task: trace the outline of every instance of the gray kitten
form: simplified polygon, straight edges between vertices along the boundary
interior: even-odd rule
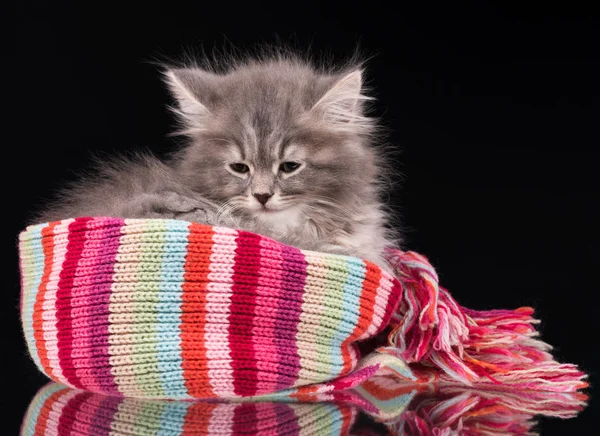
[[[333,71],[320,71],[300,59],[287,56],[274,57],[232,63],[221,72],[210,66],[199,67],[167,68],[164,73],[166,81],[177,101],[176,111],[182,124],[179,133],[188,137],[189,143],[165,162],[147,155],[100,164],[99,174],[83,179],[63,192],[54,206],[37,216],[35,221],[42,222],[80,216],[111,216],[127,218],[167,217],[244,229],[266,235],[300,248],[357,256],[387,267],[383,257],[384,249],[396,243],[387,227],[388,216],[379,197],[383,162],[373,143],[375,121],[365,114],[362,69],[356,65]]]

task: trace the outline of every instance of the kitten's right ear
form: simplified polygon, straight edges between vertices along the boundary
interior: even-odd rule
[[[329,89],[325,93],[314,105],[311,110],[320,114],[329,124],[332,128],[353,133],[368,133],[372,131],[373,124],[371,119],[364,115],[363,102],[372,99],[362,93],[363,83],[363,73],[361,69],[356,69],[345,74],[335,77],[333,83],[329,85]]]
[[[174,110],[180,117],[184,125],[184,129],[179,133],[188,134],[192,134],[204,130],[205,119],[211,115],[208,106],[215,97],[215,86],[220,77],[200,69],[182,68],[176,69],[167,69],[164,73],[165,81],[176,99],[178,103],[178,107]]]

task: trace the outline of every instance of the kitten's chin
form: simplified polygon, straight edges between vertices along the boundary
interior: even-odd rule
[[[299,209],[295,207],[292,207],[281,210],[267,209],[267,208],[254,212],[255,219],[260,223],[273,229],[282,231],[291,228],[297,227],[300,223],[302,214]]]

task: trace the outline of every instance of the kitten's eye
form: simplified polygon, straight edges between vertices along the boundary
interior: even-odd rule
[[[233,171],[243,174],[248,172],[249,171],[249,167],[245,164],[241,163],[233,163],[235,164],[231,164],[230,167]]]
[[[300,163],[294,162],[285,162],[280,165],[280,171],[284,172],[285,173],[289,173],[293,172],[298,169],[301,165]]]

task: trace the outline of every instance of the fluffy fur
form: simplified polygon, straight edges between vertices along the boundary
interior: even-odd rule
[[[397,244],[387,227],[388,213],[379,197],[384,163],[373,141],[376,126],[374,120],[365,114],[365,102],[370,99],[363,92],[363,72],[359,63],[335,70],[319,70],[307,62],[291,56],[271,56],[266,58],[232,62],[224,68],[194,65],[164,69],[165,80],[176,100],[174,109],[180,120],[180,133],[188,138],[188,143],[164,162],[149,156],[118,160],[99,165],[99,173],[83,179],[63,192],[56,203],[36,217],[36,221],[48,221],[84,215],[105,215],[129,218],[168,217],[240,228],[260,233],[301,248],[352,255],[373,261],[385,267],[382,255],[385,247]]]

